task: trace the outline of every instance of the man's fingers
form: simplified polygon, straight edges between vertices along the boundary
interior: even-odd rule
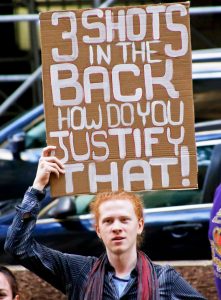
[[[61,167],[56,163],[52,162],[47,162],[47,164],[46,169],[48,165],[50,168],[51,166],[54,170],[55,169],[60,173],[64,174],[64,172],[65,172],[63,168],[59,168]]]
[[[50,165],[49,164],[47,171],[48,172],[51,174],[51,173],[55,174],[58,179],[60,175],[60,174],[57,168]]]
[[[42,156],[43,157],[49,157],[52,153],[52,152],[56,150],[56,146],[48,146],[44,148],[43,147]]]
[[[48,168],[51,167],[52,167],[58,170],[58,172],[64,174],[65,172],[64,168],[62,164],[61,165],[57,163],[57,160],[53,158],[49,160],[48,158],[44,158],[42,159],[41,159],[40,163],[40,167],[41,169],[45,169],[45,171],[48,171]]]
[[[44,190],[42,189],[48,184],[51,173],[55,174],[58,179],[60,175],[60,174],[64,174],[65,172],[64,166],[59,159],[55,157],[53,152],[55,151],[56,147],[54,146],[48,146],[43,149],[41,157],[39,161],[38,167],[35,179],[33,183],[33,186],[40,190]]]
[[[58,166],[61,170],[61,172],[64,172],[64,166],[59,159],[53,156],[49,157],[43,157],[40,159],[42,164],[43,163],[45,162],[48,163],[54,163],[58,165]]]
[[[56,147],[57,146],[48,146],[44,148],[43,147],[42,155],[39,161],[39,164],[40,170],[50,175],[52,173],[54,174],[59,178],[60,173],[63,174],[65,173],[64,165],[61,162],[57,157],[55,157],[53,152],[55,151]],[[54,156],[51,156],[52,155]]]

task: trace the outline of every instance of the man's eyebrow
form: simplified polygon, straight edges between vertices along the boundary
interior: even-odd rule
[[[121,215],[116,218],[119,218],[119,219],[124,218],[131,219],[131,215]],[[116,217],[110,216],[107,216],[103,218],[102,221],[109,219],[112,219]]]
[[[102,221],[109,219],[113,219],[113,217],[111,216],[107,216],[103,218]]]

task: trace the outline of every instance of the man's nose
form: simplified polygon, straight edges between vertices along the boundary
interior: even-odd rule
[[[112,224],[112,230],[115,231],[121,231],[122,230],[121,223],[119,220],[115,220]]]

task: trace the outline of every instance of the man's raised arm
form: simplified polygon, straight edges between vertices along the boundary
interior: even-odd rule
[[[64,168],[61,162],[55,156],[51,155],[57,147],[49,146],[43,149],[42,155],[39,161],[38,167],[35,179],[32,187],[29,187],[24,196],[22,203],[16,207],[16,215],[11,226],[9,228],[5,244],[5,251],[11,254],[14,258],[18,259],[20,263],[43,278],[48,281],[57,288],[64,292],[64,286],[61,279],[58,281],[56,276],[52,276],[55,274],[55,266],[54,262],[58,256],[63,254],[57,251],[48,248],[36,242],[32,236],[40,208],[40,201],[45,197],[45,188],[49,181],[50,176],[52,173],[59,177],[59,175],[64,173]]]

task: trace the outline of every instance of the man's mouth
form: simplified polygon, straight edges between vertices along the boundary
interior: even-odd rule
[[[120,241],[126,238],[122,237],[115,237],[111,240],[114,241]]]

